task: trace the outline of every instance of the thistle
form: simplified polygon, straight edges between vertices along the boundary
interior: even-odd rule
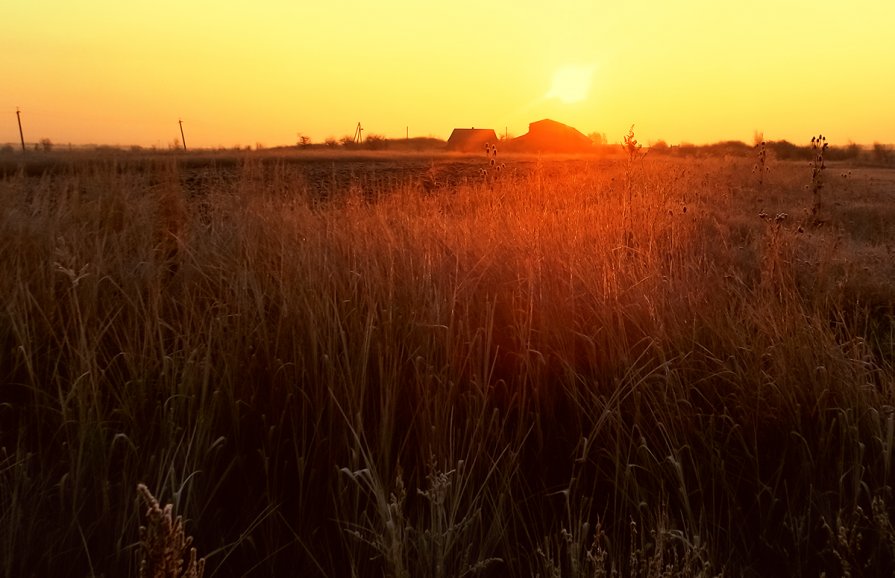
[[[486,142],[485,147],[486,157],[488,160],[488,167],[496,171],[489,173],[487,169],[481,169],[481,173],[486,182],[490,174],[492,181],[499,173],[501,167],[497,165],[496,159],[497,155],[497,146]]]
[[[766,162],[767,160],[767,149],[765,140],[761,140],[759,144],[756,144],[757,154],[757,161],[753,168],[753,173],[758,173],[758,187],[763,188],[764,177],[767,170]]]
[[[823,135],[811,138],[812,158],[810,165],[812,169],[811,181],[810,186],[813,198],[811,212],[812,217],[816,220],[821,208],[821,190],[824,186],[823,175],[823,170],[825,169],[824,154],[827,150],[828,146],[826,139]]]
[[[496,145],[486,144],[485,146],[486,156],[489,160],[489,164],[492,166],[496,165],[497,149]]]

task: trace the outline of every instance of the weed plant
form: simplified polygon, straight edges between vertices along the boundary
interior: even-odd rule
[[[204,573],[205,559],[197,557],[197,550],[191,546],[193,537],[186,535],[184,522],[181,516],[174,517],[172,504],[168,504],[163,508],[144,484],[138,484],[137,491],[147,508],[146,513],[146,526],[140,526],[140,555],[139,578],[202,578]],[[182,571],[184,560],[188,560],[186,569]]]
[[[634,125],[632,124],[628,132],[623,138],[622,147],[626,156],[624,183],[625,190],[624,194],[625,202],[623,209],[624,229],[623,245],[633,250],[634,242],[634,223],[632,218],[632,214],[635,192],[638,186],[635,173],[636,170],[635,161],[642,159],[643,153],[641,152],[642,144],[638,143],[634,133]]]
[[[759,190],[764,188],[766,172],[770,169],[767,165],[767,149],[765,140],[760,140],[755,147],[757,152],[756,157],[756,162],[752,170],[753,173],[757,174],[757,182]]]
[[[819,216],[822,206],[821,191],[824,186],[824,171],[826,167],[824,156],[828,148],[828,144],[824,135],[820,135],[811,139],[812,159],[810,165],[812,170],[811,181],[809,186],[812,194],[811,218],[816,221],[820,218]]]
[[[895,568],[891,486],[895,422],[894,263],[886,249],[885,192],[854,187],[850,217],[802,234],[786,217],[757,219],[758,203],[794,215],[812,204],[797,165],[782,165],[760,199],[748,191],[749,164],[653,159],[638,164],[635,182],[625,161],[540,161],[492,182],[471,181],[421,194],[416,178],[370,196],[348,186],[320,196],[303,166],[252,158],[204,173],[200,185],[176,159],[81,160],[33,177],[23,170],[0,181],[0,576],[139,576],[140,518],[147,507],[132,498],[141,481],[188,521],[207,576],[532,576],[891,575]],[[626,232],[637,232],[637,245],[623,244]]]

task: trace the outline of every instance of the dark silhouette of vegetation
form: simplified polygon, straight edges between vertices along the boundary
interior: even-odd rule
[[[389,140],[382,135],[378,134],[369,134],[366,138],[364,142],[365,147],[371,150],[386,150],[389,146]]]
[[[768,170],[767,161],[767,149],[766,142],[763,140],[756,144],[755,148],[757,152],[757,158],[756,163],[753,167],[753,173],[758,174],[758,187],[761,188],[764,186],[764,177]]]
[[[594,145],[605,145],[609,144],[607,137],[605,133],[596,132],[592,132],[587,135],[591,140]]]
[[[720,157],[756,157],[756,150],[763,148],[767,163],[772,159],[780,161],[811,161],[814,156],[811,145],[797,145],[787,140],[771,141],[772,140],[760,141],[751,146],[741,141],[725,141],[703,145],[697,145],[685,142],[678,145],[662,146],[664,142],[660,139],[653,144],[650,149],[651,153],[681,157],[709,158]],[[854,142],[850,142],[844,147],[828,146],[825,152],[825,159],[829,161],[842,161],[853,160],[886,164],[892,160],[891,149],[888,145],[875,144],[873,149],[866,150]]]
[[[629,162],[633,161],[639,155],[643,145],[637,141],[634,132],[634,125],[632,124],[627,134],[623,138],[622,147],[628,157]]]
[[[812,173],[810,187],[812,194],[812,200],[811,215],[813,219],[817,220],[822,207],[821,192],[824,186],[824,171],[826,167],[824,156],[828,149],[828,144],[824,135],[820,135],[811,139],[811,148],[813,155],[811,163]]]

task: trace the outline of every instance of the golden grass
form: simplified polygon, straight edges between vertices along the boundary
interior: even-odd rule
[[[185,525],[181,516],[174,517],[173,504],[166,504],[163,509],[158,501],[144,484],[137,484],[137,492],[147,508],[146,513],[146,526],[140,526],[140,555],[139,578],[202,578],[204,572],[205,558],[198,558],[196,548],[191,546],[193,538],[185,533]],[[185,559],[188,560],[186,569],[182,569]]]
[[[210,574],[405,576],[536,575],[542,576],[776,574],[888,573],[893,569],[890,493],[895,409],[894,262],[892,253],[891,190],[859,170],[827,165],[820,227],[811,226],[812,172],[804,164],[769,163],[758,188],[748,161],[645,159],[629,163],[597,159],[508,163],[500,178],[455,180],[427,193],[413,175],[370,193],[348,185],[319,197],[304,165],[255,158],[208,171],[197,186],[175,159],[80,162],[35,177],[19,171],[0,180],[0,347],[0,572],[4,576],[77,574],[136,575],[140,507],[131,499],[134,485],[144,480],[190,521]]]

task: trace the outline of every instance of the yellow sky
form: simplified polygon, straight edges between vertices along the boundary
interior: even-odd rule
[[[15,110],[20,106],[27,141],[49,138],[55,143],[167,145],[179,136],[177,119],[183,119],[188,145],[195,147],[295,144],[299,132],[317,141],[353,133],[358,120],[370,132],[392,137],[433,135],[446,139],[453,127],[488,127],[520,135],[532,121],[550,117],[587,133],[598,130],[617,142],[634,122],[639,140],[701,143],[732,139],[750,141],[756,129],[769,138],[805,142],[821,131],[832,144],[895,142],[895,43],[895,3],[891,0],[755,0],[735,2],[716,0],[557,1],[463,0],[436,3],[417,0],[254,0],[132,0],[29,0],[0,6],[0,116],[0,143],[19,141]],[[551,81],[558,70],[569,65],[594,72],[586,99],[569,103],[551,94]]]

